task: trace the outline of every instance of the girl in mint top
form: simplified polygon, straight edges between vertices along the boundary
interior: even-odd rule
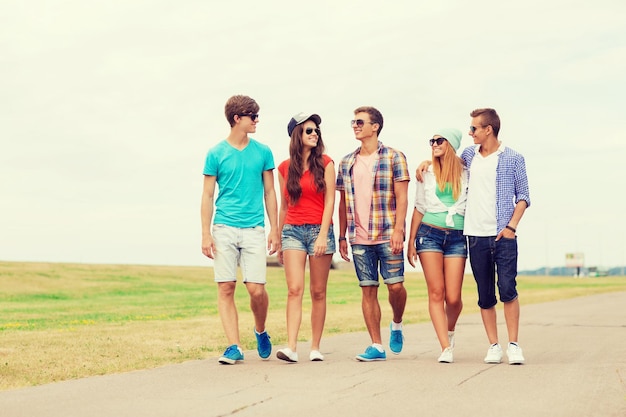
[[[429,140],[432,151],[432,163],[424,176],[424,182],[417,182],[416,195],[409,236],[407,254],[409,263],[414,267],[418,255],[423,270],[428,290],[428,306],[431,319],[441,347],[441,352],[438,361],[444,363],[453,363],[454,335],[455,327],[462,308],[461,291],[467,254],[466,238],[463,234],[465,207],[467,199],[468,173],[456,152],[459,148],[462,134],[458,129],[441,129]]]
[[[440,185],[433,171],[433,166],[432,164],[424,175],[424,182],[417,182],[417,188],[415,200],[415,209],[423,215],[421,222],[443,228],[448,228],[458,230],[463,230],[464,224],[464,220],[465,206],[467,198],[468,171],[463,167],[461,172],[459,195],[455,198],[453,185],[449,182],[445,182]]]

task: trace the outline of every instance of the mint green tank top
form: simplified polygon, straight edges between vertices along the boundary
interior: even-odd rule
[[[446,224],[445,220],[448,213],[446,212],[432,213],[428,212],[428,208],[427,208],[422,220],[423,223],[427,223],[436,226],[444,228],[450,228]],[[447,183],[442,192],[437,185],[436,190],[436,194],[440,201],[447,207],[454,205],[456,201],[454,200],[452,187],[450,183]],[[463,230],[464,224],[464,216],[455,213],[453,216],[454,225],[453,229],[458,230]]]

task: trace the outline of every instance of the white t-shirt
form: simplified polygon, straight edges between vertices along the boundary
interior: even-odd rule
[[[475,155],[470,166],[470,174],[466,207],[464,227],[464,234],[470,236],[497,236],[496,208],[496,174],[500,151],[496,151],[484,158],[478,151]]]

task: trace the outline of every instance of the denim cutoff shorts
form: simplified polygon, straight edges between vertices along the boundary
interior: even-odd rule
[[[496,285],[496,272],[497,274],[497,287],[501,301],[506,303],[514,300],[519,296],[516,288],[517,266],[518,252],[517,237],[511,239],[507,238],[502,238],[496,241],[496,236],[484,237],[468,236],[470,263],[477,286],[478,292],[478,305],[483,309],[489,309],[497,304],[495,289]]]
[[[436,252],[443,253],[443,257],[458,257],[467,258],[468,254],[467,243],[466,237],[463,234],[463,230],[446,229],[446,230],[438,228],[422,223],[419,227],[414,244],[418,254],[424,252]]]
[[[355,244],[351,246],[356,273],[361,287],[368,286],[379,286],[379,279],[378,270],[380,265],[380,273],[385,284],[392,284],[404,282],[404,257],[403,252],[396,255],[392,253],[391,244],[388,242],[384,243],[371,245],[365,245]]]
[[[314,250],[315,242],[320,232],[321,225],[317,224],[294,225],[286,224],[283,227],[281,238],[282,250],[297,250],[304,251],[309,255],[314,255],[315,251]],[[332,224],[328,232],[326,241],[327,247],[325,254],[332,254],[336,252],[336,247],[334,233]]]

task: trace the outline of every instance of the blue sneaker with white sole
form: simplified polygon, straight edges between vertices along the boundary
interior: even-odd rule
[[[222,364],[227,364],[231,365],[236,363],[238,361],[243,361],[245,357],[237,345],[232,345],[227,348],[222,357],[218,358],[218,362]]]
[[[402,351],[404,338],[402,330],[393,330],[391,323],[390,326],[390,340],[389,345],[390,349],[394,354],[398,354]]]
[[[255,329],[254,331],[257,342],[257,350],[260,357],[264,360],[269,359],[272,349],[272,345],[270,340],[270,336],[268,335],[267,330],[259,334]]]
[[[386,361],[386,354],[383,350],[382,352],[373,346],[368,346],[365,352],[356,356],[356,359],[360,361],[370,362],[371,361]]]

